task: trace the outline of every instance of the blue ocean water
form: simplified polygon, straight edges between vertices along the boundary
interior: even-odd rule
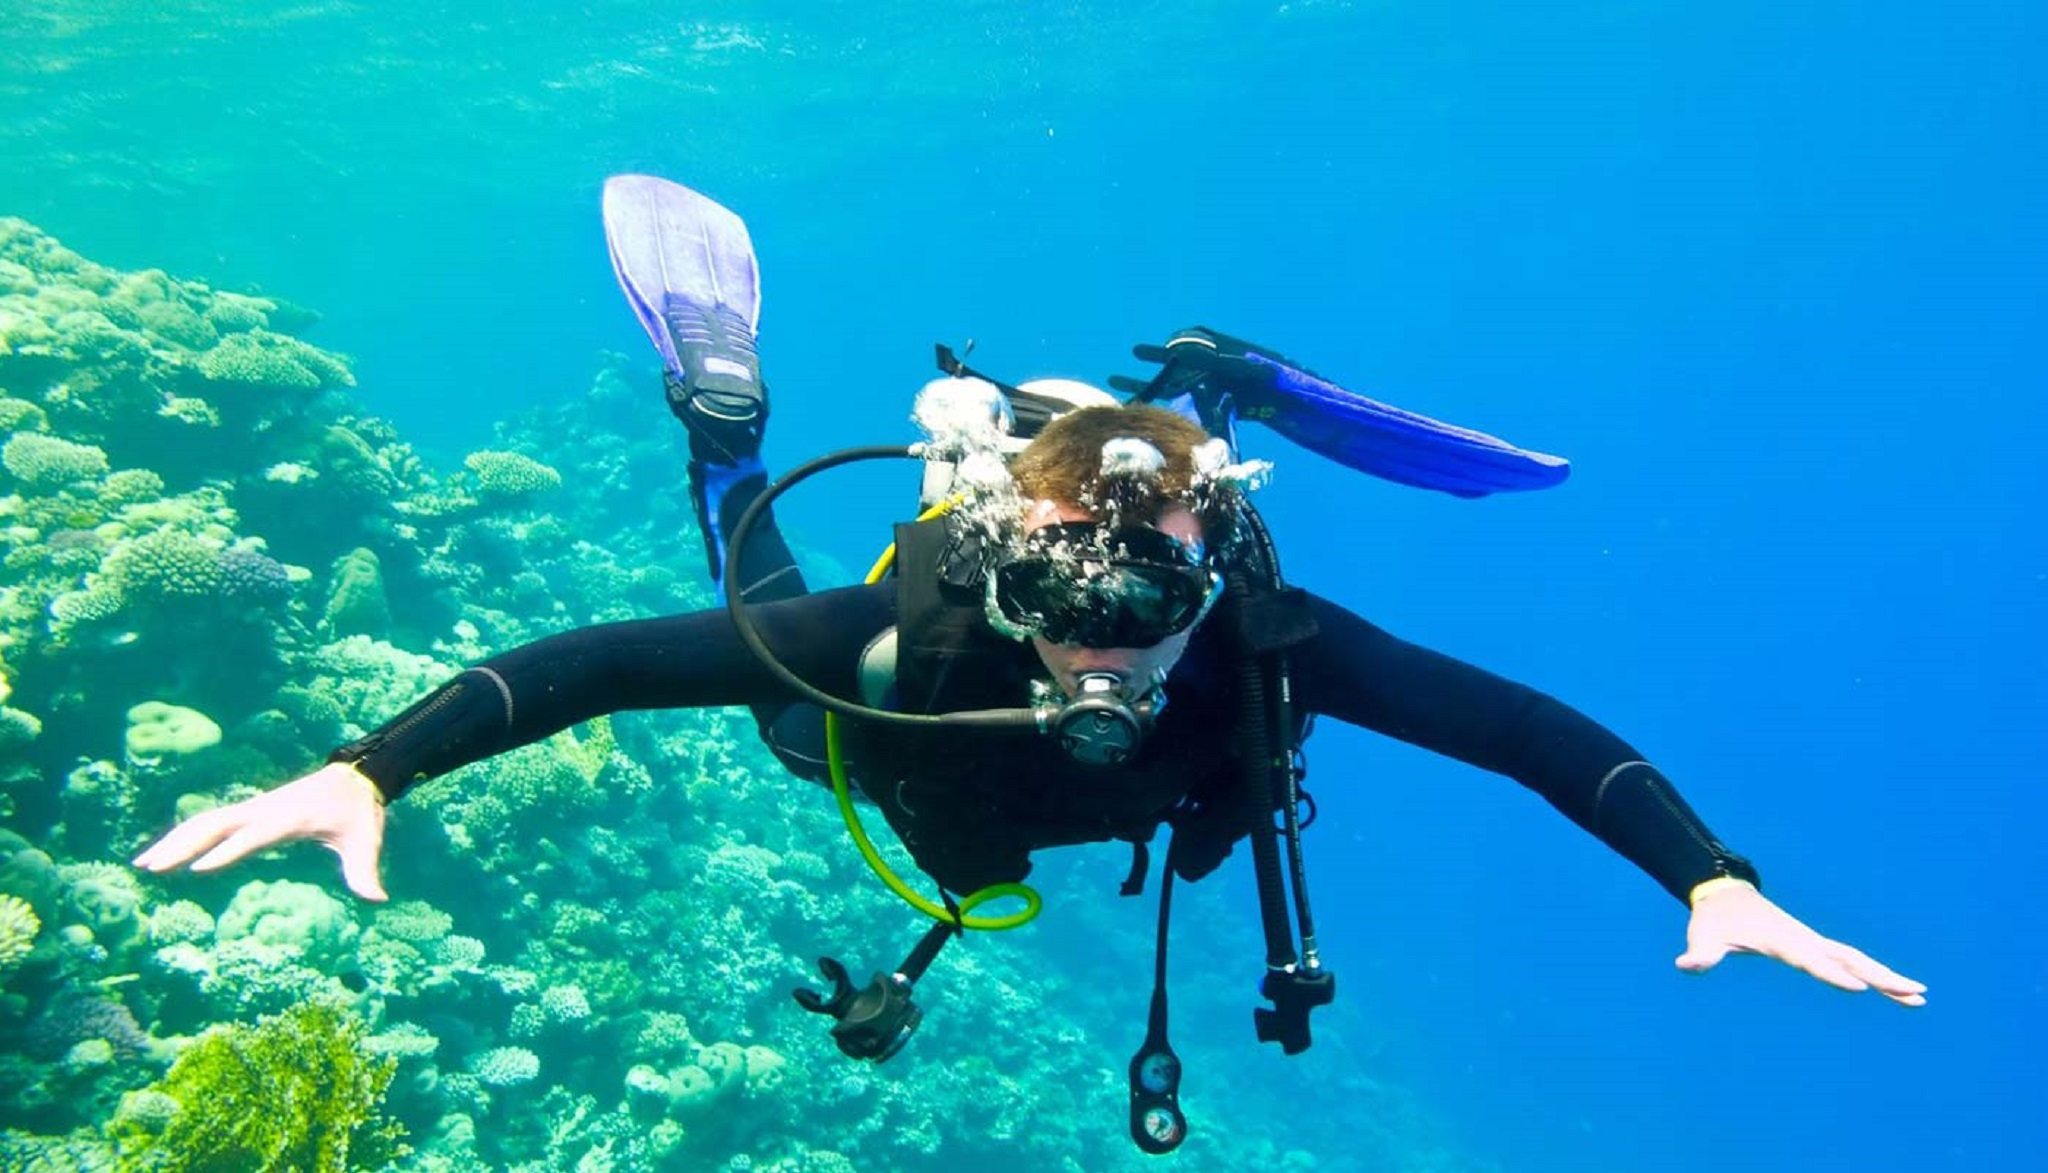
[[[309,339],[356,356],[361,398],[428,447],[459,456],[514,411],[582,395],[600,351],[653,363],[611,283],[595,207],[606,174],[645,170],[690,183],[748,218],[766,270],[763,345],[777,411],[768,457],[782,466],[850,439],[898,440],[934,341],[978,340],[977,362],[1012,375],[1132,372],[1127,346],[1199,321],[1270,344],[1361,390],[1574,459],[1569,485],[1532,497],[1461,503],[1362,480],[1254,433],[1280,474],[1262,499],[1295,577],[1401,634],[1554,693],[1646,749],[1791,912],[1931,985],[1924,1011],[1842,995],[1752,957],[1698,979],[1676,974],[1683,910],[1513,783],[1329,724],[1311,747],[1323,820],[1308,848],[1347,1037],[1285,1062],[1254,1044],[1243,1018],[1182,1024],[1192,1082],[1312,1086],[1341,1061],[1418,1093],[1466,1153],[1510,1169],[2024,1169],[2048,1164],[2039,1080],[2048,1020],[2041,779],[2048,766],[2048,548],[2038,510],[2048,500],[2041,71],[2048,21],[2035,4],[1293,3],[881,6],[597,3],[525,12],[484,5],[9,3],[0,51],[0,204],[99,261],[266,291],[323,313]],[[788,506],[790,531],[845,565],[864,565],[907,491],[880,475]],[[1213,948],[1182,924],[1180,981],[1250,985],[1258,968],[1246,875]],[[1132,1045],[1145,970],[1144,915],[1131,911]],[[1046,927],[1048,967],[1099,947]]]

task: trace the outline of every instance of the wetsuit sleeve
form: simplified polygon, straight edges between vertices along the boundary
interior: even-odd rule
[[[796,699],[742,644],[727,611],[722,608],[677,616],[606,624],[569,631],[511,650],[472,666],[370,734],[337,750],[328,760],[353,762],[391,800],[415,783],[534,741],[596,716],[625,710],[762,704]],[[893,583],[829,591],[756,606],[750,612],[768,646],[796,675],[835,695],[856,695],[857,660],[869,640],[895,620]]]
[[[1440,653],[1403,641],[1328,600],[1311,598],[1319,633],[1294,655],[1296,697],[1306,708],[1516,779],[1637,866],[1683,902],[1697,884],[1720,875],[1758,881],[1751,864],[1725,847],[1684,801],[1670,782],[1634,748],[1594,720],[1545,694]]]

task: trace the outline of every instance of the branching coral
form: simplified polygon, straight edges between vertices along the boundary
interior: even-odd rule
[[[19,432],[0,446],[0,466],[31,490],[49,491],[105,476],[109,470],[108,458],[103,450],[95,446],[76,443],[55,436],[32,432]]]
[[[594,785],[609,764],[617,743],[609,716],[601,715],[587,723],[587,734],[581,739],[576,738],[571,730],[563,730],[551,739],[557,751],[577,772],[586,782]]]
[[[121,595],[109,588],[96,586],[57,595],[49,604],[50,630],[54,636],[64,639],[83,626],[110,619],[119,614],[122,606]]]
[[[29,432],[42,431],[48,427],[47,414],[37,405],[26,400],[13,398],[0,391],[0,431],[17,432]]]
[[[12,895],[0,895],[0,978],[19,966],[32,952],[41,924],[33,908],[27,901]]]
[[[157,908],[147,918],[147,932],[150,944],[160,946],[181,943],[206,941],[215,934],[215,919],[205,908],[190,900],[180,900]]]
[[[531,1082],[540,1074],[539,1058],[527,1048],[514,1046],[494,1048],[480,1053],[471,1059],[470,1070],[485,1086],[500,1088],[514,1087]]]
[[[42,724],[39,718],[23,710],[0,705],[0,750],[16,749],[33,741],[41,734]]]
[[[290,573],[284,565],[260,551],[246,546],[235,546],[221,552],[218,559],[222,598],[228,602],[258,607],[279,603],[291,597],[295,586]]]
[[[561,486],[562,478],[557,470],[521,453],[505,451],[484,450],[469,454],[464,460],[465,466],[475,475],[479,492],[488,498],[509,499],[520,498]]]
[[[218,383],[241,384],[263,387],[312,390],[327,386],[354,386],[355,379],[342,360],[290,336],[257,329],[228,336],[198,358],[197,368],[203,376]]]
[[[374,928],[379,934],[418,945],[427,945],[447,937],[452,930],[453,922],[449,914],[424,901],[405,900],[377,910],[373,919]]]
[[[219,548],[187,533],[170,528],[138,536],[118,546],[103,565],[103,575],[125,602],[146,604],[213,598],[222,590],[223,576]]]
[[[114,510],[124,506],[155,500],[163,496],[166,484],[160,474],[148,469],[124,469],[108,474],[99,486],[99,502],[105,509]]]
[[[773,1012],[824,922],[869,923],[881,908],[839,850],[829,804],[784,803],[742,717],[700,712],[594,722],[417,792],[393,817],[392,888],[458,910],[465,937],[441,909],[418,901],[380,908],[359,934],[348,904],[281,886],[246,886],[214,921],[233,885],[259,872],[150,881],[191,900],[157,905],[77,856],[117,855],[162,823],[184,782],[181,814],[234,797],[222,759],[243,748],[274,759],[234,779],[266,786],[388,718],[475,660],[576,623],[707,606],[685,495],[628,491],[674,473],[670,437],[578,397],[501,429],[488,450],[438,478],[390,427],[315,389],[347,381],[340,362],[282,334],[290,316],[267,301],[95,266],[34,233],[0,223],[0,432],[19,432],[0,497],[0,640],[16,702],[50,717],[17,815],[70,863],[65,884],[48,854],[0,831],[0,918],[27,911],[42,923],[34,966],[0,1002],[0,1114],[34,1101],[37,1152],[24,1160],[0,1128],[0,1168],[40,1168],[86,1150],[81,1113],[48,1109],[51,1091],[137,1070],[210,1022],[319,1003],[375,1010],[376,1037],[346,1018],[205,1034],[169,1079],[127,1099],[109,1130],[124,1150],[87,1168],[316,1169],[383,1162],[389,1150],[305,1138],[351,1135],[398,1061],[406,1116],[431,1138],[415,1168],[693,1168],[824,1173],[974,1160],[975,1142],[1011,1145],[1031,1168],[1110,1168],[1114,1138],[1091,1113],[1123,1095],[1064,1044],[1098,1030],[1073,998],[1046,998],[1024,955],[961,954],[934,993],[938,1028],[885,1080],[836,1063],[829,1040]],[[155,695],[202,705],[230,730],[189,780],[119,770],[122,711]],[[250,672],[230,627],[265,632],[281,673]],[[651,362],[646,379],[601,378],[604,401],[654,403]],[[1260,1163],[1221,1145],[1192,1156],[1221,1168]],[[1044,1109],[1029,1136],[1005,1098]],[[1022,1006],[1034,1008],[1031,1032],[997,1029]],[[315,1120],[335,1100],[352,1102],[340,1126]],[[824,1134],[848,1156],[807,1151]],[[18,742],[29,723],[0,714]]]

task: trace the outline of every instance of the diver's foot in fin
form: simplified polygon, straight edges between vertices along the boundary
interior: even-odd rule
[[[671,295],[661,312],[681,368],[668,367],[663,381],[671,409],[689,431],[692,458],[708,464],[734,466],[754,460],[758,455],[768,416],[768,392],[762,377],[752,329],[743,317],[726,306],[710,307]]]

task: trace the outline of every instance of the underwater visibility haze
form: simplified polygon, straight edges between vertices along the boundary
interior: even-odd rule
[[[892,1170],[2016,1170],[2048,1167],[2041,1056],[2048,1043],[2047,778],[2048,192],[2041,149],[2048,14],[2032,3],[1345,2],[540,5],[0,0],[0,881],[0,1169]],[[887,1064],[852,1061],[790,997],[830,953],[862,978],[895,964],[926,924],[875,881],[826,793],[786,775],[740,709],[624,711],[423,784],[388,809],[381,904],[351,896],[330,853],[299,844],[204,874],[128,866],[174,823],[302,775],[478,660],[575,627],[717,607],[660,366],[608,263],[599,193],[621,173],[682,182],[743,217],[760,258],[771,472],[850,444],[903,443],[938,341],[998,379],[1146,377],[1131,349],[1197,323],[1272,347],[1373,398],[1571,460],[1564,484],[1470,501],[1361,475],[1247,423],[1243,453],[1275,465],[1257,500],[1289,578],[1399,635],[1549,693],[1642,747],[1789,912],[1929,985],[1923,1009],[1841,992],[1758,956],[1684,975],[1685,907],[1515,782],[1327,720],[1306,745],[1316,822],[1302,837],[1336,998],[1297,1057],[1254,1037],[1263,944],[1249,850],[1175,895],[1171,992],[1188,1142],[1164,1157],[1131,1146],[1126,1065],[1145,1035],[1155,896],[1119,899],[1130,849],[1096,844],[1037,856],[1041,920],[950,944],[917,988],[924,1024]],[[854,583],[917,503],[916,473],[897,463],[826,474],[776,506],[813,586]]]

